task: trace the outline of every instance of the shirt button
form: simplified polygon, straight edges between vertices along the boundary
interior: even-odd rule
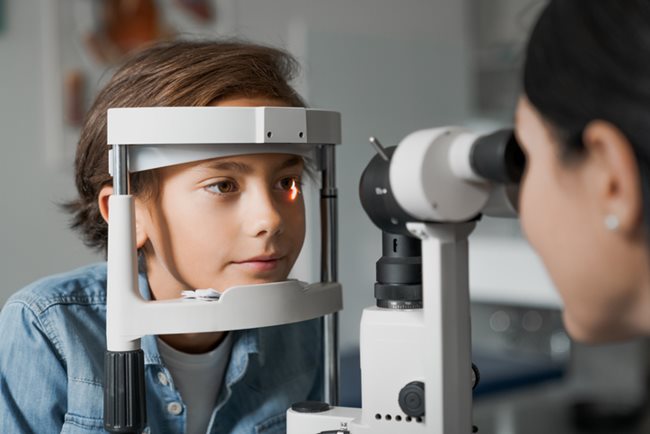
[[[172,415],[178,415],[182,413],[183,409],[182,405],[178,402],[172,402],[167,405],[167,411]]]
[[[166,375],[162,372],[158,372],[157,376],[158,380],[162,385],[167,386],[168,384],[168,379]]]

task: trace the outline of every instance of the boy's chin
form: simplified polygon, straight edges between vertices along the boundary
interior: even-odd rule
[[[272,283],[284,281],[288,280],[288,273],[283,272],[281,273],[269,273],[253,275],[248,274],[242,275],[228,279],[228,282],[226,286],[219,286],[222,288],[220,292],[222,292],[229,288],[239,286],[254,285]]]

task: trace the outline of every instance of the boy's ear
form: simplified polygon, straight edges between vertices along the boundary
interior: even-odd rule
[[[136,249],[142,248],[148,240],[146,225],[147,220],[145,215],[146,211],[140,201],[135,200],[135,215]],[[98,206],[103,219],[108,223],[109,215],[109,199],[113,192],[113,186],[103,186],[98,196]]]

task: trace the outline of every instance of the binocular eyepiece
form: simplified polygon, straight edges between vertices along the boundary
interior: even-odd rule
[[[383,231],[395,234],[410,236],[405,224],[409,222],[457,222],[475,219],[485,212],[492,192],[499,186],[517,187],[522,177],[525,166],[525,157],[511,129],[500,130],[486,135],[475,135],[459,129],[439,129],[417,131],[403,140],[399,147],[383,148],[375,139],[371,140],[378,149],[378,154],[373,157],[362,174],[359,187],[359,195],[363,209],[375,225]],[[516,199],[511,193],[506,204],[516,209]],[[427,203],[410,206],[417,198]]]

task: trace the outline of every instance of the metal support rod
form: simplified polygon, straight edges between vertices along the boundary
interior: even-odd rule
[[[425,396],[424,400],[426,432],[433,434],[472,433],[471,335],[468,254],[468,238],[477,222],[439,224],[427,223],[408,223],[407,228],[422,241],[423,312],[424,340],[428,345],[423,345],[422,358],[425,368]]]
[[[336,282],[338,278],[337,264],[338,260],[338,226],[337,195],[335,165],[335,145],[325,145],[321,147],[322,179],[320,194],[321,228],[321,282]],[[339,357],[338,338],[339,324],[338,313],[334,313],[324,317],[322,321],[323,335],[324,375],[324,401],[332,405],[339,405]]]
[[[129,182],[128,159],[128,145],[113,145],[112,153],[113,163],[113,181],[114,195],[129,195]]]
[[[110,206],[108,246],[107,305],[107,350],[104,361],[104,430],[113,433],[140,433],[146,427],[146,396],[144,375],[144,353],[140,346],[140,339],[125,343],[121,337],[116,339],[113,333],[115,324],[122,321],[119,310],[125,294],[130,291],[137,292],[137,271],[133,221],[133,198],[129,197],[128,145],[114,145],[108,157],[112,159],[113,177],[113,194],[109,201]],[[119,344],[118,348],[114,347],[116,340]]]

